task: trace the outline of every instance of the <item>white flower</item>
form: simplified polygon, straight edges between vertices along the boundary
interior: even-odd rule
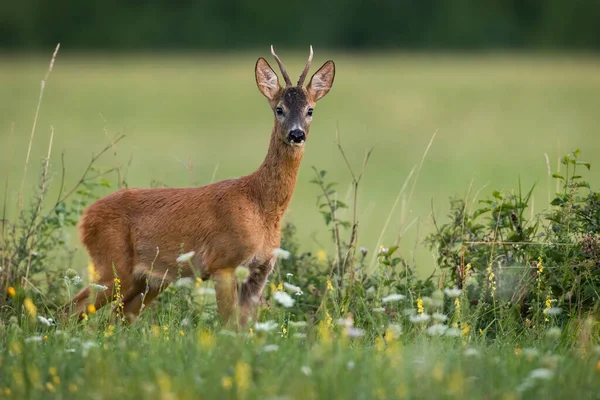
[[[378,308],[373,308],[372,311],[376,313],[380,313],[385,312],[385,308],[383,307],[376,307]]]
[[[262,323],[260,322],[255,323],[254,329],[257,331],[261,331],[265,332],[270,331],[278,327],[280,325],[274,321],[270,320]]]
[[[555,316],[561,314],[562,310],[561,308],[557,307],[552,307],[550,308],[544,309],[544,314],[552,316]]]
[[[355,362],[353,361],[348,361],[347,366],[348,370],[350,370],[354,369],[355,365]]]
[[[291,292],[298,294],[298,293],[301,294],[303,293],[301,288],[299,287],[286,282],[284,282],[283,285],[285,289]]]
[[[531,379],[548,380],[552,379],[554,375],[554,371],[544,368],[537,368],[539,369],[532,370],[530,373],[529,378]]]
[[[302,373],[306,376],[310,376],[312,375],[312,371],[310,367],[308,366],[303,366],[300,368]]]
[[[336,321],[337,325],[344,326],[347,328],[349,328],[353,327],[354,323],[354,321],[352,317],[347,317],[345,318],[341,318]]]
[[[349,337],[354,338],[364,336],[365,332],[363,329],[352,327],[347,327],[346,329],[346,333]]]
[[[191,258],[195,255],[195,251],[193,251],[186,253],[182,254],[176,258],[176,262],[179,263],[183,263],[191,260]]]
[[[448,328],[445,333],[444,335],[447,336],[452,337],[456,337],[460,336],[460,330],[456,328]]]
[[[298,333],[295,333],[291,336],[297,339],[303,339],[307,337],[308,336],[304,333],[296,332]]]
[[[197,294],[202,295],[215,295],[216,293],[215,289],[211,288],[207,288],[201,287],[196,291]]]
[[[77,285],[81,283],[82,281],[81,277],[77,275],[75,275],[71,280],[73,284]]]
[[[284,250],[280,248],[275,248],[272,253],[275,257],[283,259],[289,259],[291,255],[292,254],[288,251]]]
[[[456,298],[460,296],[462,292],[462,290],[457,288],[451,288],[453,289],[446,288],[445,290],[444,288],[444,293],[450,298]]]
[[[279,348],[279,346],[275,344],[271,344],[263,347],[263,352],[274,352],[278,350]]]
[[[76,349],[72,348],[69,348],[65,349],[65,352],[70,353],[75,353],[76,351]]]
[[[447,326],[442,324],[434,324],[427,328],[427,334],[431,336],[439,336],[443,335],[446,331],[447,330]]]
[[[433,319],[438,322],[444,322],[448,320],[448,317],[444,314],[436,312],[432,315],[432,317]]]
[[[53,324],[53,322],[52,318],[50,318],[48,319],[42,316],[38,316],[37,318],[39,322],[43,324],[44,325],[48,326],[52,326]]]
[[[297,328],[302,327],[308,326],[306,321],[289,321],[289,326]]]
[[[184,277],[179,279],[173,284],[177,287],[192,287],[194,283],[192,279],[188,277]]]
[[[546,336],[551,339],[558,339],[561,335],[562,332],[560,328],[556,327],[550,327],[546,332]]]
[[[389,252],[389,248],[384,248],[382,245],[379,250],[379,253],[387,253]]]
[[[284,307],[289,308],[293,306],[295,302],[295,300],[288,294],[284,292],[280,291],[276,291],[273,295],[273,298]]]
[[[464,355],[468,357],[479,357],[480,353],[477,349],[472,348],[468,348],[464,350]]]
[[[43,341],[43,337],[41,336],[32,336],[30,337],[24,339],[24,340],[26,343],[35,342],[39,342]]]
[[[421,313],[423,314],[411,315],[409,318],[412,323],[423,323],[429,321],[430,317],[429,314],[425,313]]]
[[[292,277],[295,276],[291,273],[288,273],[287,272],[286,277]]]
[[[405,298],[405,296],[401,294],[391,294],[381,299],[382,303],[392,302],[404,300]]]
[[[106,286],[94,283],[90,283],[89,285],[90,287],[100,291],[104,291],[108,289],[108,287]]]

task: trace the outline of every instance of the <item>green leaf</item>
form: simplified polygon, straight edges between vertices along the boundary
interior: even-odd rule
[[[551,205],[558,206],[560,206],[566,203],[568,201],[562,196],[557,196],[556,198],[552,200]]]
[[[584,165],[589,171],[591,168],[591,163],[588,162],[578,161],[575,163],[578,165]]]
[[[551,177],[563,180],[565,179],[563,175],[559,174],[555,174],[557,173],[551,175],[553,176]]]
[[[500,191],[495,190],[495,191],[492,192],[492,196],[500,200],[503,200],[503,197]]]

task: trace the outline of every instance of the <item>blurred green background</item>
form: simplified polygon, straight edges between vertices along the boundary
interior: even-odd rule
[[[418,164],[433,134],[438,133],[420,172],[411,200],[407,200],[413,182],[391,217],[384,244],[396,239],[398,232],[410,227],[401,245],[404,257],[415,257],[425,271],[434,266],[430,253],[421,245],[414,245],[433,229],[430,214],[433,208],[439,221],[444,219],[449,196],[465,197],[470,188],[471,199],[481,187],[480,198],[495,189],[516,189],[519,177],[526,188],[536,183],[535,210],[545,207],[556,185],[547,182],[546,153],[555,170],[559,156],[578,147],[593,165],[589,178],[597,189],[600,115],[600,24],[600,1],[355,1],[307,2],[292,4],[229,1],[191,2],[51,2],[39,1],[3,2],[0,7],[0,176],[8,178],[8,192],[2,183],[0,193],[8,198],[9,214],[14,211],[40,87],[56,42],[62,45],[44,94],[25,187],[32,194],[53,126],[55,131],[52,158],[55,194],[60,176],[60,154],[65,152],[67,186],[79,178],[93,152],[103,148],[116,132],[128,135],[118,146],[118,159],[124,167],[132,159],[126,180],[131,187],[149,187],[154,180],[170,186],[200,185],[253,172],[266,153],[273,117],[254,82],[254,63],[259,55],[270,59],[269,45],[274,43],[291,76],[299,74],[305,62],[309,43],[315,47],[314,70],[328,59],[336,60],[337,74],[333,90],[317,107],[296,191],[287,217],[298,225],[300,241],[306,250],[331,249],[328,235],[316,206],[317,187],[309,183],[313,166],[329,171],[328,177],[338,182],[341,197],[349,196],[349,175],[333,141],[338,127],[351,165],[359,169],[366,149],[374,148],[361,189],[359,211],[361,226],[359,245],[374,248],[399,191],[412,167]],[[111,152],[100,159],[100,165],[112,166],[116,159]]]

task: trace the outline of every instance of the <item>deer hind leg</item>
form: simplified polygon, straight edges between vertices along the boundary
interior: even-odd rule
[[[129,323],[133,323],[140,314],[142,310],[152,302],[166,287],[166,285],[162,285],[158,288],[147,284],[146,280],[139,279],[135,281],[130,290],[123,300],[123,314]]]
[[[247,320],[256,318],[256,312],[257,306],[260,300],[269,275],[272,271],[276,260],[274,257],[266,262],[253,264],[250,265],[250,273],[246,280],[243,284],[241,289],[240,304],[240,325],[245,326],[249,321]]]
[[[237,317],[232,321],[231,317],[234,312],[237,313],[238,294],[237,281],[234,268],[228,268],[230,269],[217,270],[212,276],[214,282],[216,294],[217,308],[221,321],[223,326],[227,326],[234,322]]]

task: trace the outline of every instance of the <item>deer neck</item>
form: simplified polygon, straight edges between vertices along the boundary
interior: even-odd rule
[[[275,128],[272,133],[267,154],[263,162],[256,172],[250,176],[251,184],[250,186],[252,194],[259,204],[262,210],[270,217],[274,217],[279,220],[282,216],[290,202],[292,197],[296,182],[299,168],[303,154],[305,148],[293,147],[285,143],[281,139],[281,133]]]

